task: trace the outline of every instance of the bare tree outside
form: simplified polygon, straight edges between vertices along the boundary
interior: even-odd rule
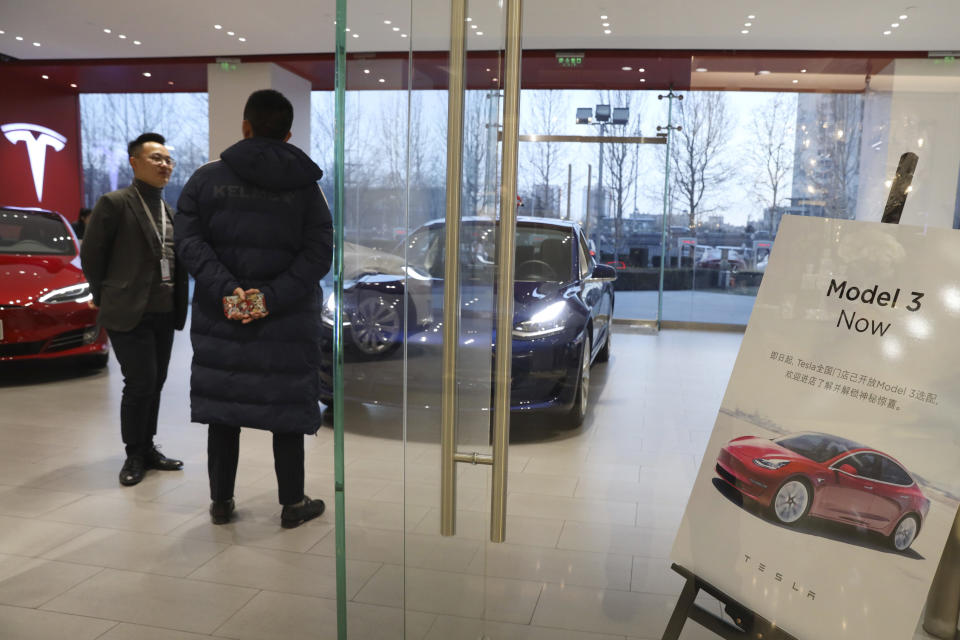
[[[485,159],[487,153],[496,153],[498,149],[488,149],[488,127],[496,124],[488,122],[488,102],[490,98],[487,91],[479,90],[469,90],[465,92],[464,110],[462,183],[462,191],[461,210],[464,215],[476,215],[481,211],[485,190],[484,177]],[[446,127],[444,123],[443,138],[446,141]]]
[[[132,181],[133,174],[128,162],[127,143],[145,131],[163,134],[178,164],[165,188],[165,198],[172,202],[176,201],[182,188],[194,171],[208,159],[208,96],[204,93],[152,93],[148,94],[80,94],[82,150],[85,202],[89,208],[105,193],[127,185]]]
[[[723,188],[735,175],[734,168],[728,161],[727,147],[734,123],[727,109],[727,95],[722,92],[706,92],[690,91],[674,105],[677,115],[675,123],[682,128],[671,132],[670,157],[670,197],[675,205],[685,208],[691,232],[695,232],[700,224],[703,215],[716,209]]]
[[[523,174],[526,179],[528,192],[532,194],[531,214],[546,217],[561,217],[561,195],[564,189],[563,183],[564,153],[560,143],[546,141],[526,142],[524,157],[527,170]],[[557,90],[530,90],[524,95],[524,99],[531,99],[531,125],[536,135],[558,135],[564,132],[564,119],[570,117],[571,111],[562,92]]]
[[[612,209],[606,210],[614,219],[614,260],[619,262],[623,230],[623,220],[628,201],[639,187],[637,144],[613,141],[605,143],[604,166],[605,174],[603,198],[610,193]],[[640,113],[643,108],[643,96],[632,91],[617,90],[600,92],[598,98],[602,104],[628,108],[630,112],[630,119],[626,125],[607,127],[614,137],[641,136]]]
[[[751,143],[747,155],[753,166],[752,180],[749,184],[750,192],[764,211],[771,210],[779,206],[789,195],[788,187],[792,179],[794,156],[794,134],[796,115],[796,97],[789,94],[777,93],[765,107],[755,113],[750,123]],[[772,226],[775,216],[771,215],[769,221]],[[769,233],[775,233],[776,229],[770,228]]]

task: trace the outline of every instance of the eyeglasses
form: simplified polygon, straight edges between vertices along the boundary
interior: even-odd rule
[[[172,157],[154,153],[146,158],[152,163],[159,166],[162,165],[168,165],[171,169],[176,166],[176,162]]]

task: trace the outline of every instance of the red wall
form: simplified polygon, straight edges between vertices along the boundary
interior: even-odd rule
[[[0,206],[38,207],[59,212],[69,220],[74,221],[83,202],[83,188],[80,143],[79,98],[76,90],[51,80],[43,80],[38,73],[0,67],[0,85],[3,97],[0,101],[0,124],[23,123],[38,125],[54,130],[66,138],[65,146],[59,153],[51,147],[46,148],[42,200],[38,200],[27,149],[26,142],[12,143],[0,132]]]

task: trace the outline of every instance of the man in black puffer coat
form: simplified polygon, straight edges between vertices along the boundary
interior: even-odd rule
[[[287,143],[293,118],[292,105],[279,91],[263,90],[252,93],[243,111],[243,139],[223,152],[220,158],[201,167],[188,181],[179,200],[175,231],[176,252],[196,281],[192,311],[191,336],[194,350],[191,380],[191,420],[208,425],[208,469],[212,501],[210,512],[214,524],[229,523],[234,511],[233,493],[238,462],[240,426],[271,430],[282,515],[281,524],[289,529],[323,513],[324,502],[304,496],[304,435],[315,434],[321,424],[319,397],[321,279],[330,269],[332,253],[332,224],[329,209],[317,183],[323,172],[299,149]],[[242,298],[262,292],[266,313],[245,313],[230,319],[225,316],[223,298],[235,294]]]

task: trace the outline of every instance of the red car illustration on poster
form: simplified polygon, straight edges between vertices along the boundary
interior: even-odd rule
[[[911,475],[899,462],[889,455],[838,436],[820,433],[799,433],[773,439],[750,436],[736,438],[721,448],[715,469],[722,480],[766,508],[777,522],[791,526],[809,516],[855,525],[882,533],[896,551],[906,551],[916,538],[931,505]]]

